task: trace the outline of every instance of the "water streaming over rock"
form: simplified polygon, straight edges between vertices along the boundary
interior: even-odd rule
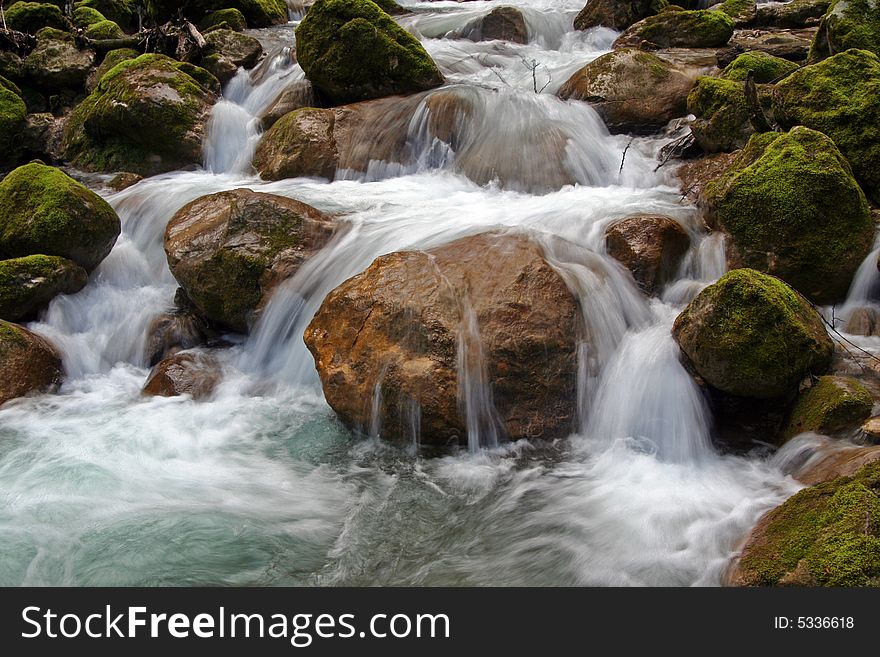
[[[725,270],[723,241],[705,234],[693,209],[682,202],[670,167],[654,170],[662,138],[636,138],[619,170],[628,137],[609,135],[589,106],[552,96],[569,74],[607,49],[616,34],[604,29],[575,33],[570,24],[584,0],[519,0],[469,4],[403,2],[417,11],[399,21],[420,36],[448,79],[449,86],[407,101],[381,126],[403,144],[400,162],[376,159],[359,168],[342,168],[332,183],[305,178],[265,183],[250,170],[262,112],[303,73],[282,50],[253,73],[238,72],[214,110],[205,144],[204,169],[155,177],[107,197],[123,219],[123,236],[82,293],[57,298],[35,328],[64,351],[66,378],[60,394],[21,399],[0,408],[0,584],[495,584],[716,585],[738,541],[760,514],[798,488],[773,464],[746,457],[720,456],[710,447],[710,417],[696,385],[682,368],[669,329],[681,306]],[[464,312],[461,355],[464,410],[475,426],[472,449],[435,458],[382,442],[380,422],[364,429],[375,437],[351,436],[324,402],[312,359],[301,336],[328,292],[387,252],[435,246],[498,227],[529,231],[580,302],[583,316],[579,385],[580,431],[555,444],[495,443],[491,396],[483,376],[476,318]],[[238,187],[291,196],[339,217],[334,239],[277,289],[251,336],[218,353],[226,377],[211,400],[144,398],[146,330],[153,316],[172,308],[175,287],[161,246],[165,224],[179,207],[201,195]],[[605,254],[604,233],[610,222],[639,212],[675,217],[691,236],[693,248],[660,300],[646,301],[625,269]],[[474,42],[444,37],[501,4],[523,9],[530,43]],[[266,44],[291,45],[290,25],[259,31]],[[419,408],[408,408],[414,446],[419,444]],[[381,404],[382,386],[378,381],[370,404]],[[299,4],[288,2],[295,21]]]

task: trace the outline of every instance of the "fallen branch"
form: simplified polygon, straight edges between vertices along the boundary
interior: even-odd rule
[[[745,94],[750,123],[756,132],[762,133],[775,131],[775,127],[769,121],[763,111],[758,94],[756,85],[754,81],[754,71],[749,69],[745,82]]]

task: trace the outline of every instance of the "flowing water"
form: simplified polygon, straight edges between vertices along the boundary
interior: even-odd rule
[[[241,71],[228,85],[211,118],[203,169],[154,177],[107,197],[122,218],[124,234],[81,293],[56,299],[34,328],[64,352],[65,378],[60,394],[18,399],[0,410],[0,585],[343,584],[716,585],[742,537],[761,514],[799,488],[777,463],[750,456],[720,455],[711,444],[711,416],[698,389],[681,365],[669,328],[683,305],[724,272],[723,241],[704,232],[696,211],[681,199],[671,166],[656,170],[656,153],[669,138],[637,139],[610,135],[589,106],[557,100],[552,94],[572,72],[608,49],[616,33],[603,29],[580,33],[570,27],[584,0],[516,0],[464,3],[403,1],[415,12],[398,20],[420,37],[447,77],[449,87],[408,100],[357,136],[364,143],[376,134],[399,137],[400,151],[394,162],[376,157],[337,172],[335,181],[300,178],[266,184],[253,173],[249,164],[260,135],[259,117],[279,94],[304,76],[291,57],[292,25],[258,32],[275,53],[252,75]],[[580,348],[579,431],[553,444],[499,443],[475,316],[469,314],[460,338],[461,406],[473,431],[470,449],[429,455],[418,447],[418,409],[413,409],[413,445],[383,443],[378,420],[360,437],[343,428],[325,402],[302,332],[328,292],[386,252],[433,246],[490,229],[526,230],[543,245],[549,261],[579,298],[590,340]],[[145,398],[140,392],[148,373],[144,343],[151,318],[171,308],[176,287],[161,249],[164,226],[179,207],[202,195],[239,186],[294,197],[339,217],[341,227],[333,241],[277,290],[252,334],[220,352],[225,380],[211,400],[197,403],[187,398]],[[643,212],[671,215],[689,232],[693,245],[677,277],[656,300],[641,296],[627,272],[604,253],[604,230],[614,219]],[[475,19],[502,3],[522,8],[531,40],[525,45],[458,39]],[[456,118],[456,143],[435,140],[428,108],[432,94],[449,92],[468,101],[469,112]],[[380,383],[368,402],[380,407]]]

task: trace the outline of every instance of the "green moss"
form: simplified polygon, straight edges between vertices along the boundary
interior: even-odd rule
[[[34,162],[15,169],[0,182],[0,257],[13,258],[36,254],[58,255],[72,260],[87,270],[92,270],[109,253],[120,231],[120,222],[114,210],[100,197],[58,169]]]
[[[87,8],[95,10],[100,13],[103,17],[114,22],[118,25],[127,30],[132,30],[137,28],[137,15],[135,7],[137,3],[133,0],[81,0],[75,3],[75,11],[83,8]]]
[[[800,395],[792,411],[787,425],[782,434],[783,441],[804,432],[814,432],[828,435],[857,427],[870,416],[873,408],[873,398],[868,390],[854,379],[835,376],[824,376],[819,378],[815,385]]]
[[[0,88],[0,170],[8,170],[15,165],[22,152],[21,141],[21,133],[25,125],[27,110],[25,103],[19,94],[8,86],[18,88],[14,85],[4,83]]]
[[[62,29],[66,29],[66,23],[61,11],[57,6],[45,3],[25,2],[16,2],[5,9],[6,24],[9,28],[32,34],[36,34],[40,29],[47,26]]]
[[[726,0],[720,5],[719,10],[732,18],[738,23],[746,23],[754,19],[756,15],[757,9],[755,0]]]
[[[182,2],[178,0],[150,0],[148,7],[149,12],[156,22],[162,23],[182,12],[186,17],[197,22],[213,11],[228,9],[236,9],[243,15],[250,27],[263,27],[285,23],[288,19],[288,12],[285,0],[186,0]]]
[[[393,0],[372,0],[376,5],[386,13],[390,15],[400,15],[408,12],[406,9]]]
[[[111,70],[118,64],[123,61],[134,59],[141,55],[139,52],[133,49],[122,48],[110,51],[105,55],[104,59],[94,72],[92,77],[96,82],[100,82],[104,75]]]
[[[401,93],[412,93],[440,85],[444,81],[435,64],[416,38],[404,30],[375,4],[369,0],[316,0],[296,30],[298,60],[311,82],[334,103],[345,103]]]
[[[734,21],[725,12],[701,10],[689,11],[685,10],[673,11],[668,8],[662,12],[641,21],[627,30],[620,37],[621,45],[627,45],[630,40],[635,42],[644,41],[659,47],[721,47],[729,41],[734,32]]]
[[[822,20],[810,51],[810,61],[816,61],[850,49],[864,49],[880,55],[880,4],[875,0],[834,0]]]
[[[700,77],[688,97],[688,111],[699,118],[692,126],[692,131],[698,143],[705,152],[717,152],[732,151],[743,147],[754,132],[750,122],[743,84],[732,80],[710,77]],[[758,89],[763,103],[769,106],[771,97],[762,89]]]
[[[28,341],[20,327],[12,323],[0,319],[0,362],[6,354],[7,350],[11,347],[27,347]]]
[[[93,8],[85,6],[82,6],[75,9],[72,15],[74,24],[80,27],[85,27],[108,20],[100,12]]]
[[[758,51],[744,53],[739,56],[724,69],[721,77],[728,80],[745,81],[750,70],[754,72],[754,79],[756,83],[772,83],[786,74],[798,69],[798,65],[790,61]]]
[[[704,195],[712,216],[731,237],[742,265],[779,276],[817,303],[832,303],[844,297],[856,270],[872,246],[874,228],[865,196],[853,178],[848,164],[829,138],[817,132],[799,126],[788,133],[767,133],[753,136],[746,147],[721,178],[706,185]]]
[[[808,373],[823,373],[830,364],[833,348],[819,316],[809,304],[779,279],[748,269],[738,269],[730,272],[702,292],[676,319],[673,334],[699,374],[711,385],[725,392],[743,397],[764,398],[780,397],[797,389],[798,383]]]
[[[847,587],[880,585],[880,501],[877,496],[880,485],[880,462],[863,467],[853,478],[845,477],[803,490],[766,515],[760,523],[760,538],[746,546],[739,565],[743,582],[752,585],[767,585],[791,584]]]
[[[57,256],[33,255],[27,257],[5,260],[0,260],[0,318],[11,321],[20,321],[33,316],[58,294],[70,294],[78,291],[86,285],[88,276],[84,270],[71,261]]]
[[[123,170],[145,175],[172,170],[201,160],[201,139],[197,129],[203,125],[220,83],[204,69],[179,62],[163,55],[148,54],[118,63],[103,76],[94,90],[74,111],[67,123],[62,144],[66,157],[79,166],[104,171]],[[214,88],[207,88],[192,76],[197,76]],[[149,89],[158,89],[158,96],[150,96]]]
[[[13,82],[0,74],[0,88],[8,90],[19,96],[22,96],[22,92],[20,88]]]
[[[114,22],[109,20],[105,20],[88,26],[85,31],[85,36],[90,39],[97,40],[119,39],[125,36],[125,32]]]
[[[241,31],[247,28],[247,23],[245,17],[238,9],[233,8],[229,8],[212,12],[206,16],[199,22],[198,27],[200,31],[205,32],[224,26],[235,31]]]
[[[776,120],[785,127],[803,125],[828,135],[848,160],[856,176],[868,195],[876,201],[880,200],[880,110],[880,58],[865,50],[850,50],[795,72],[776,86],[773,105]]]

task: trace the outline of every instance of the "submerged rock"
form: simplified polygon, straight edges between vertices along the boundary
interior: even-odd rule
[[[461,37],[475,41],[482,41],[499,40],[522,44],[528,43],[528,30],[523,16],[519,9],[512,7],[496,7],[485,16],[478,19],[461,30]]]
[[[674,278],[681,260],[690,246],[690,238],[678,222],[671,218],[663,216],[641,215],[627,218],[614,223],[605,231],[606,247],[609,254],[629,269],[640,288],[648,294],[653,294]]]
[[[764,399],[782,397],[795,392],[805,375],[824,373],[830,364],[833,351],[833,345],[818,314],[809,303],[779,279],[748,269],[739,269],[730,272],[700,293],[676,319],[673,329],[673,335],[696,373],[710,385],[725,393],[741,397]]]
[[[656,15],[643,19],[626,30],[613,44],[613,48],[633,47],[646,49],[679,47],[688,48],[707,48],[724,46],[730,39],[734,31],[734,21],[725,12],[700,10],[691,11],[669,8]]]
[[[417,39],[403,29],[373,3],[366,0],[316,0],[296,30],[298,60],[309,80],[331,103],[340,104],[398,94],[413,93],[438,86],[443,83],[443,76]]]
[[[471,426],[513,440],[524,438],[552,439],[566,436],[574,427],[578,350],[581,322],[579,303],[533,241],[522,235],[481,234],[426,251],[397,252],[378,258],[368,269],[331,291],[305,333],[305,343],[313,354],[327,401],[347,425],[366,430],[372,425],[383,438],[442,445],[469,441],[465,407],[471,410]],[[480,415],[477,401],[484,405]]]
[[[773,107],[776,120],[784,127],[800,125],[822,132],[830,137],[846,158],[866,193],[876,200],[880,200],[880,104],[876,101],[880,93],[880,59],[875,54],[862,50],[850,50],[795,72],[775,86]]]
[[[255,317],[255,313],[265,302],[276,285],[293,274],[308,257],[326,243],[332,233],[331,219],[311,206],[289,198],[242,189],[202,196],[181,208],[167,224],[164,243],[170,269],[194,305],[205,318],[245,334]]]
[[[42,254],[67,258],[91,272],[109,254],[121,230],[119,217],[106,201],[58,169],[35,162],[15,169],[0,182],[0,257],[11,258]]]
[[[821,376],[812,387],[800,394],[782,434],[783,442],[801,433],[810,432],[832,435],[840,432],[855,431],[871,414],[874,402],[871,393],[854,378],[840,376]]]
[[[33,255],[28,257],[0,260],[0,319],[11,321],[19,321],[30,318],[46,306],[58,294],[72,294],[82,289],[88,283],[88,275],[84,269],[72,261],[56,256]]]
[[[867,50],[880,56],[880,2],[876,0],[834,0],[821,20],[810,54],[811,60],[819,60],[853,48]]]
[[[56,385],[61,381],[61,356],[48,341],[20,326],[0,320],[0,406],[12,399],[23,396],[31,392],[43,391]]]
[[[557,95],[561,98],[587,101],[596,109],[612,133],[626,132],[640,134],[649,134],[666,126],[670,120],[684,115],[687,111],[688,94],[694,84],[693,80],[672,64],[649,53],[634,49],[620,49],[599,57],[576,72],[560,89]]]
[[[870,250],[874,235],[874,227],[864,195],[852,176],[847,162],[826,135],[798,126],[787,133],[767,133],[755,135],[722,177],[705,187],[704,199],[709,211],[708,219],[728,233],[728,257],[732,265],[751,267],[780,277],[816,303],[833,303],[845,297],[855,272]]]
[[[864,466],[852,477],[843,477],[802,490],[762,517],[751,533],[728,577],[729,583],[738,586],[770,586],[783,585],[851,587],[856,586],[880,586],[880,468],[880,461]]]
[[[152,370],[143,390],[145,395],[170,397],[185,395],[189,395],[195,400],[201,400],[210,397],[222,378],[222,368],[218,360],[213,355],[197,352],[186,352],[173,355],[159,362]]]
[[[206,122],[219,90],[219,83],[210,73],[194,65],[178,62],[164,55],[148,54],[118,64],[102,77],[96,88],[72,113],[65,129],[63,144],[66,157],[78,166],[101,171],[127,171],[147,175],[179,169],[200,162],[202,158],[202,144]]]
[[[668,5],[667,0],[589,0],[573,21],[576,30],[586,30],[599,26],[611,28],[618,31],[622,31],[639,21],[656,13]]]
[[[146,358],[148,365],[153,366],[162,360],[182,350],[191,349],[204,344],[210,332],[206,322],[192,312],[178,311],[171,313],[164,313],[156,317],[151,323],[147,333]]]

